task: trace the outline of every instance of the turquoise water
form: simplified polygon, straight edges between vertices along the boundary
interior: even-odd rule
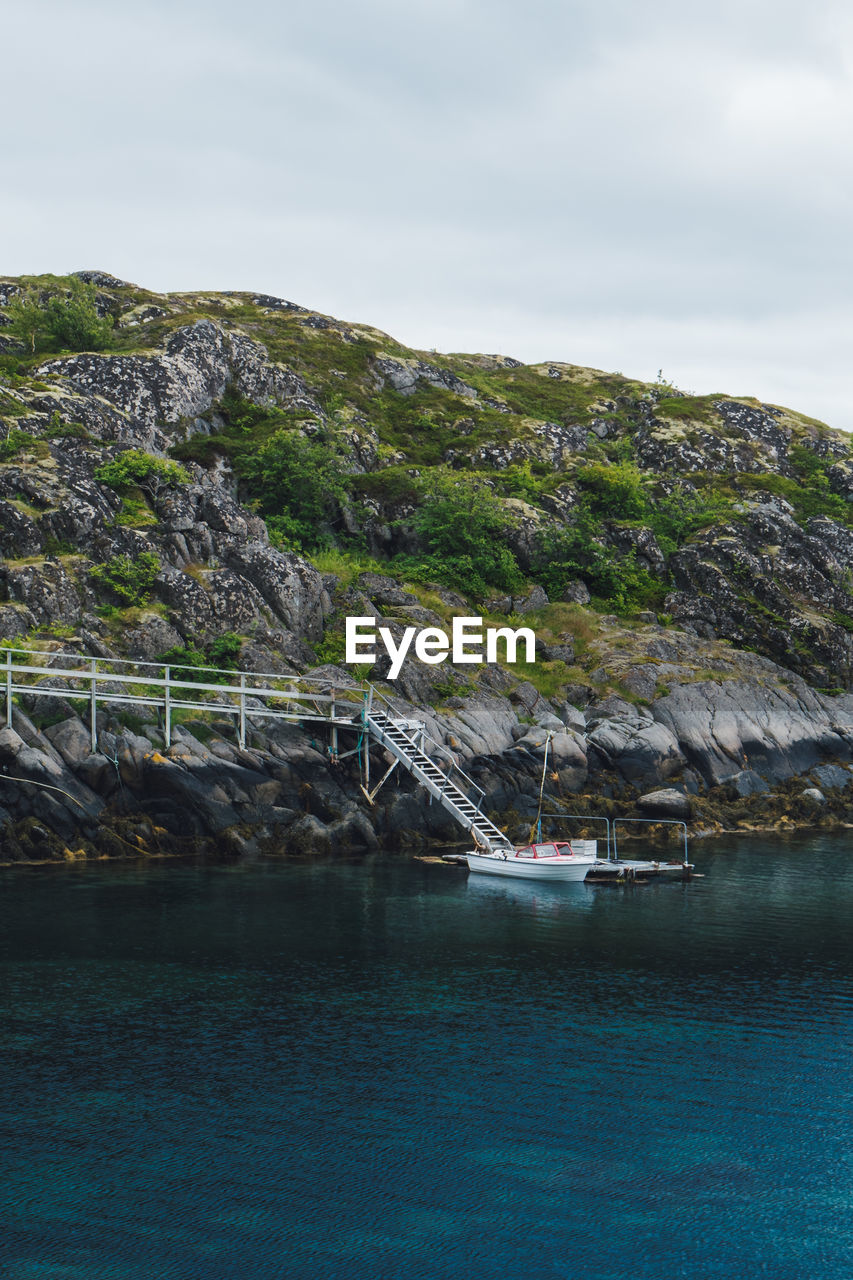
[[[707,877],[690,883],[619,889],[498,882],[424,864],[95,867],[8,871],[0,874],[0,1158],[3,1200],[0,1275],[11,1280],[223,1280],[227,1277],[332,1279],[567,1277],[577,1280],[689,1277],[841,1278],[853,1274],[853,1164],[851,1106],[853,853],[846,838],[812,842],[696,844],[692,853]]]

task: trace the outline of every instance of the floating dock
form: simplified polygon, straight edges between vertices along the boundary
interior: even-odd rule
[[[694,864],[680,861],[660,861],[612,859],[599,861],[593,864],[585,878],[585,882],[604,883],[644,882],[654,878],[662,878],[685,880],[690,879],[694,873]]]

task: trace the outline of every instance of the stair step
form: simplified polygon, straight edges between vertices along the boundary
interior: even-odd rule
[[[396,754],[398,758],[431,792],[444,807],[455,814],[459,822],[487,844],[507,845],[506,838],[483,813],[478,804],[471,800],[423,750],[417,741],[408,736],[407,732],[397,727],[386,713],[376,712],[366,717],[368,727],[379,740]]]

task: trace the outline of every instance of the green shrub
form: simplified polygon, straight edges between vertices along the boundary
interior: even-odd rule
[[[648,521],[664,554],[669,555],[683,545],[692,533],[714,523],[730,519],[734,514],[731,501],[723,495],[711,492],[707,495],[677,488],[671,493],[656,497],[650,504]]]
[[[521,587],[523,580],[517,561],[507,542],[507,534],[512,526],[512,519],[501,502],[484,482],[475,477],[439,470],[432,474],[421,488],[419,505],[414,518],[415,530],[424,546],[424,553],[415,557],[398,557],[394,564],[415,581],[439,581],[482,598],[491,588],[511,592]]]
[[[144,604],[149,600],[154,581],[160,569],[160,560],[154,552],[142,552],[135,559],[127,555],[115,557],[105,564],[93,567],[90,571],[92,577],[107,587],[127,606]]]
[[[825,516],[848,524],[853,517],[850,506],[839,496],[829,491],[827,477],[821,473],[816,473],[803,484],[784,476],[773,473],[748,473],[736,477],[739,488],[781,496],[791,503],[797,520],[801,523],[815,516]]]
[[[236,669],[242,645],[240,636],[232,632],[227,632],[209,642],[203,651],[193,646],[176,646],[160,655],[159,661],[170,666],[172,678],[179,680],[212,684],[217,683],[231,683],[231,678],[227,673]],[[209,668],[220,668],[219,673]]]
[[[35,447],[35,440],[32,435],[17,428],[10,428],[5,438],[0,443],[0,462],[8,462],[24,451]]]
[[[418,489],[417,480],[408,466],[390,466],[377,471],[356,475],[351,478],[350,487],[354,497],[369,498],[388,503],[415,502]]]
[[[592,594],[622,612],[641,606],[653,607],[662,603],[666,590],[664,584],[638,565],[634,549],[623,555],[599,542],[600,528],[589,510],[581,510],[572,526],[548,526],[539,537],[536,557],[532,566],[534,576],[554,600],[560,600],[570,580],[579,579],[584,581]]]
[[[789,448],[788,455],[789,460],[797,470],[803,474],[807,482],[818,477],[826,478],[825,474],[830,464],[827,459],[821,457],[813,450],[802,445],[794,444]]]
[[[54,410],[51,416],[44,435],[52,439],[70,438],[84,440],[90,440],[91,436],[82,423],[76,422],[65,423],[61,419],[59,411]]]
[[[330,541],[329,529],[337,519],[339,503],[348,490],[342,461],[329,443],[306,439],[297,432],[279,430],[256,451],[241,458],[239,465],[240,473],[260,511],[264,515],[273,538],[283,544],[310,550]]]
[[[698,421],[712,425],[718,421],[718,414],[715,408],[715,401],[720,397],[712,396],[679,395],[663,396],[657,400],[654,411],[656,416],[675,420]]]
[[[179,463],[152,456],[140,450],[128,449],[95,469],[94,476],[97,481],[120,491],[132,488],[141,488],[155,498],[165,488],[189,482],[189,473]]]
[[[649,512],[649,501],[642,474],[634,464],[625,460],[611,464],[595,463],[580,468],[576,479],[587,499],[587,506],[595,514],[608,519],[627,521],[643,519]]]
[[[27,344],[32,354],[39,350],[66,350],[78,351],[99,350],[106,346],[114,326],[113,316],[99,316],[97,307],[95,286],[69,276],[65,288],[45,298],[40,290],[34,287],[14,297],[7,308],[12,334]]]
[[[207,656],[212,664],[217,667],[229,669],[234,669],[240,656],[242,645],[242,638],[234,632],[226,632],[212,640],[206,647]]]
[[[509,466],[495,476],[495,484],[501,494],[508,497],[516,497],[535,505],[540,504],[543,493],[553,487],[554,481],[553,469],[545,464],[527,460],[523,464]]]

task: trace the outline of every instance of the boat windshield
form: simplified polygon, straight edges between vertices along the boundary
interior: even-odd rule
[[[516,857],[527,859],[538,859],[571,856],[572,850],[569,842],[562,842],[558,843],[542,843],[521,848],[516,851]]]

